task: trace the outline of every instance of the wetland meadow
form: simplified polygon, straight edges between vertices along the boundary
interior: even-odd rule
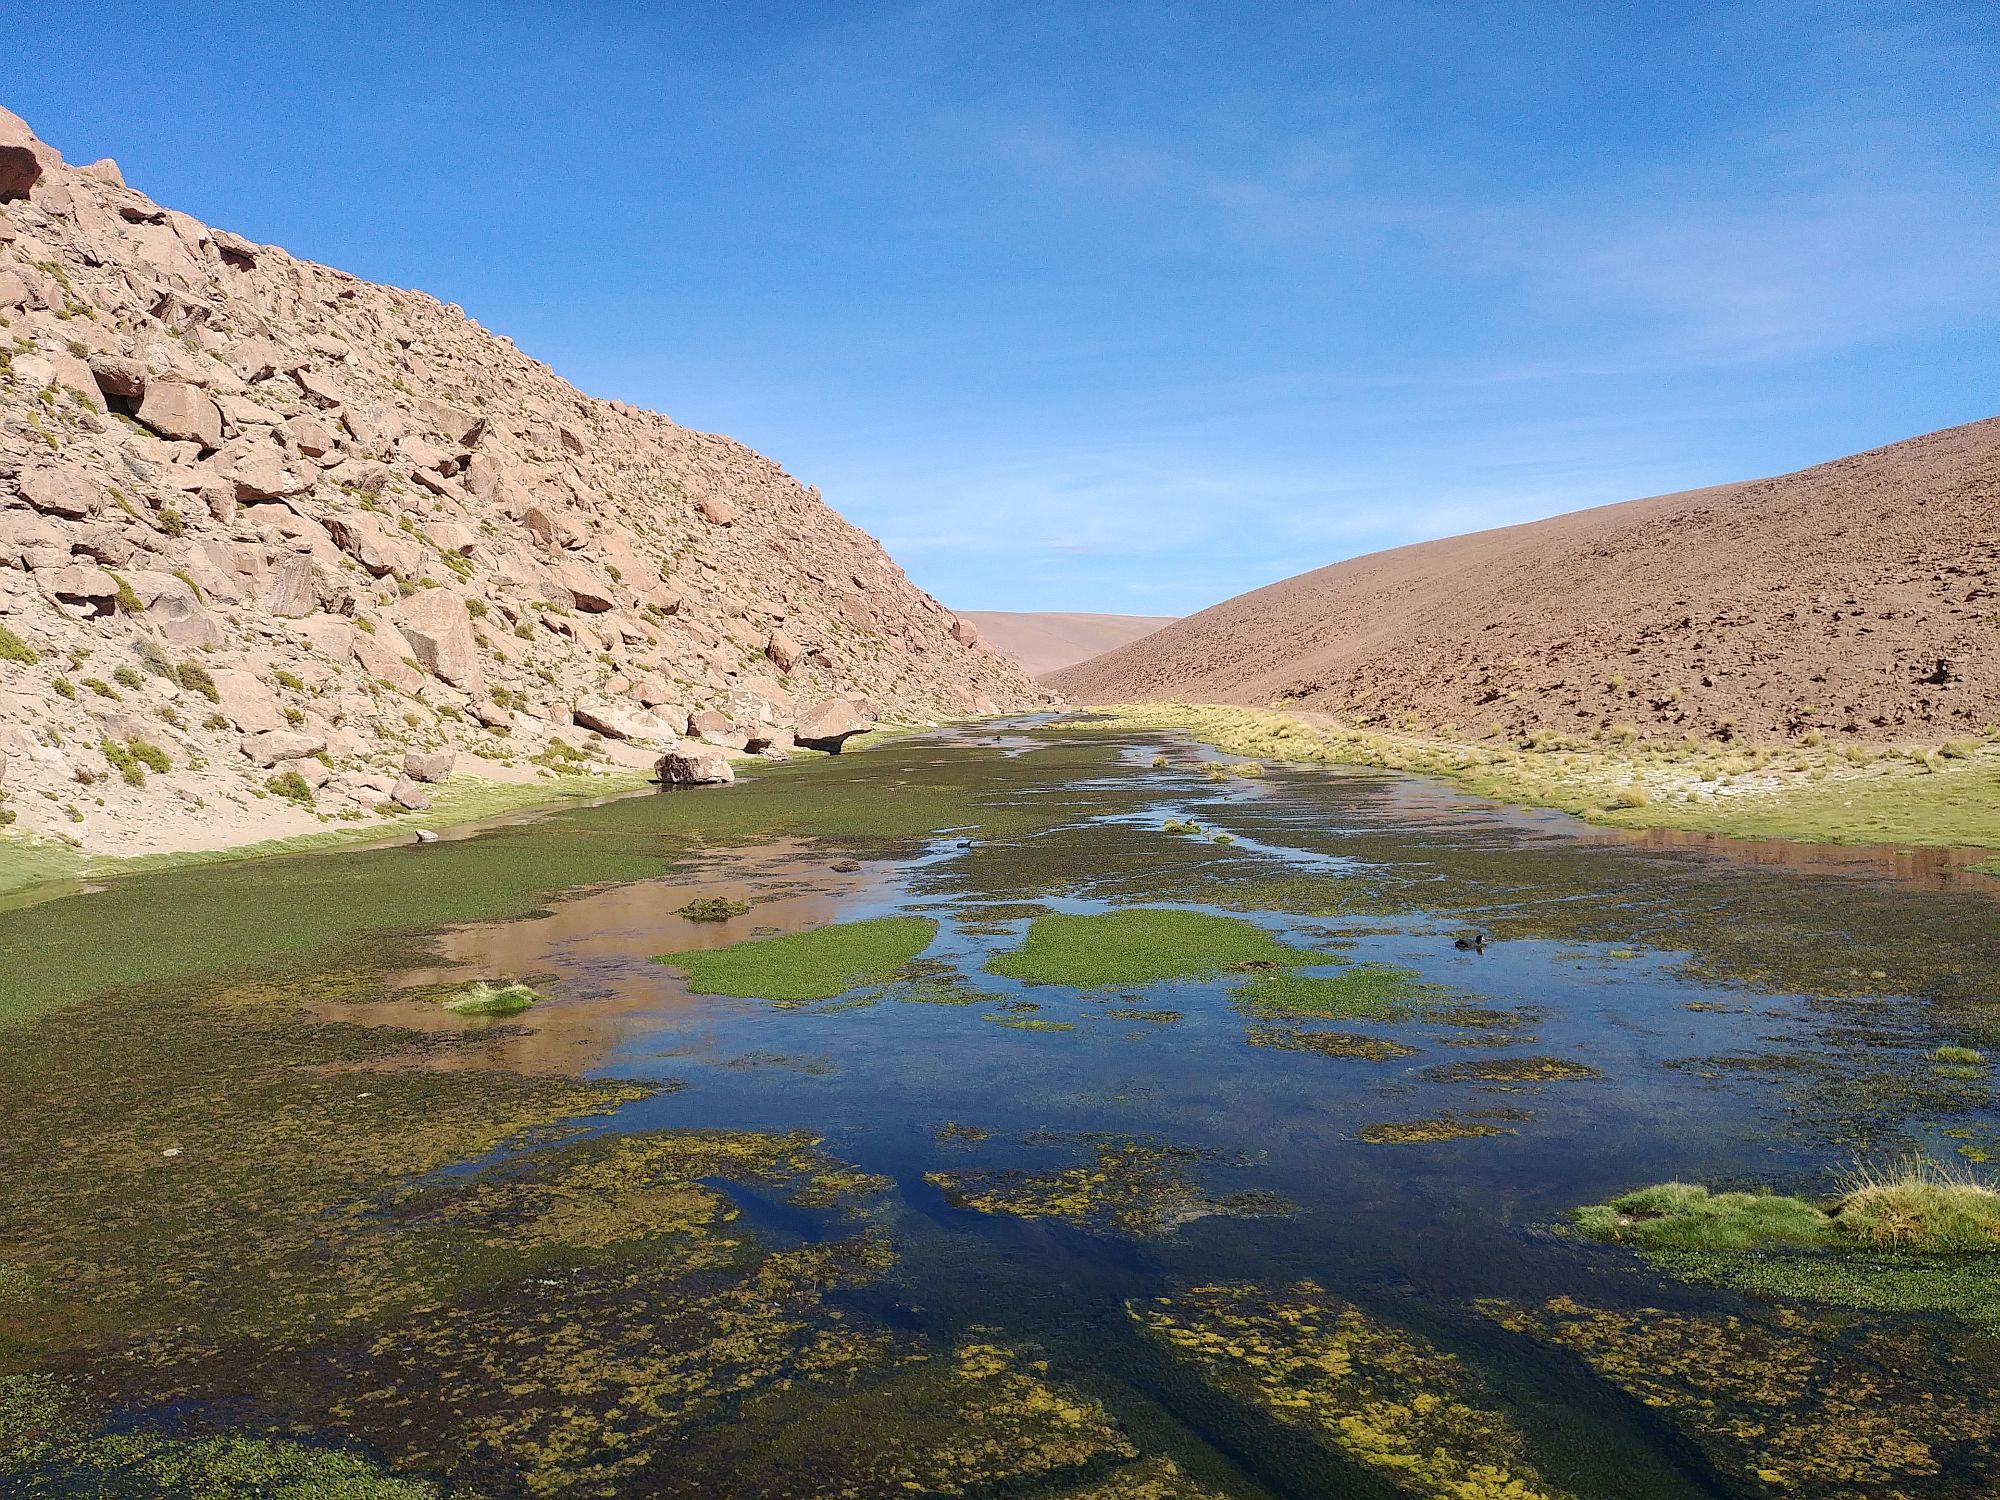
[[[1161,726],[1046,715],[892,739],[854,755],[762,767],[732,787],[623,796],[438,841],[136,874],[0,914],[0,1492],[18,1496],[539,1497],[1032,1497],[1036,1500],[1678,1500],[1699,1497],[1981,1497],[2000,1487],[2000,1212],[1983,1176],[2000,1148],[2000,881],[1953,854],[1648,839],[1389,768],[1248,762]]]

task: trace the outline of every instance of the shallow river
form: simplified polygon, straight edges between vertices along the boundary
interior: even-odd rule
[[[1990,1496],[2000,1489],[2000,1300],[1983,1265],[1945,1268],[1975,1289],[1963,1316],[1874,1310],[1664,1267],[1568,1230],[1569,1210],[1659,1180],[1833,1195],[1848,1170],[1921,1152],[1976,1173],[2000,1138],[1985,1066],[1938,1069],[1935,1048],[2000,1042],[2000,885],[1946,858],[1648,844],[1381,772],[1249,768],[1171,738],[1026,722],[902,741],[716,790],[630,797],[446,843],[179,871],[0,915],[0,1491],[28,1494],[883,1496]],[[904,947],[829,995],[774,960],[769,981],[712,983],[693,952],[882,918]],[[547,998],[516,1016],[467,1017],[442,1003],[476,981],[529,983]],[[1031,923],[1140,909],[1139,926],[1052,924],[1043,968]],[[724,922],[677,914],[712,895],[749,904]]]

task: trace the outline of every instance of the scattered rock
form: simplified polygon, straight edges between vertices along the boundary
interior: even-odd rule
[[[679,738],[675,727],[662,717],[631,703],[600,700],[576,704],[572,709],[572,718],[576,724],[612,739],[651,743],[666,747],[674,745]]]
[[[404,776],[418,782],[434,784],[444,782],[452,774],[456,761],[456,753],[450,750],[419,751],[411,750],[405,753],[402,767]]]
[[[204,390],[179,380],[153,379],[146,383],[143,397],[134,414],[138,421],[164,437],[197,443],[203,451],[213,451],[222,444],[220,412]]]
[[[655,766],[659,782],[670,785],[721,784],[735,781],[735,773],[725,752],[719,748],[684,746],[661,757]]]
[[[254,734],[243,741],[243,752],[257,764],[268,768],[284,761],[296,760],[316,755],[326,748],[326,741],[320,736],[288,730],[278,729]]]
[[[407,810],[423,810],[431,807],[431,798],[416,781],[406,774],[398,779],[390,794],[391,801]]]

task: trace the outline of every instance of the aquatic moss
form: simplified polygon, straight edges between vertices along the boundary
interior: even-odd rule
[[[444,1008],[457,1014],[482,1017],[503,1017],[518,1014],[543,1000],[541,993],[526,984],[514,983],[497,986],[484,982],[476,982],[444,1000]]]
[[[1533,1308],[1489,1298],[1475,1305],[1502,1327],[1571,1350],[1614,1385],[1677,1422],[1723,1472],[1760,1493],[1809,1494],[1827,1500],[1876,1500],[1920,1491],[1949,1466],[1978,1458],[2000,1428],[2000,1407],[1960,1394],[1947,1357],[1923,1337],[1877,1332],[1847,1339],[1783,1308],[1761,1318],[1683,1315],[1652,1308],[1610,1309],[1559,1296]]]
[[[1516,1133],[1511,1130],[1482,1121],[1444,1116],[1411,1121],[1374,1123],[1363,1128],[1357,1137],[1367,1144],[1416,1144],[1475,1138],[1487,1138]]]
[[[1288,946],[1251,922],[1201,913],[1159,908],[1132,908],[1091,915],[1048,915],[1034,919],[1020,947],[994,955],[985,966],[989,971],[1029,983],[1060,984],[1083,988],[1137,985],[1213,973],[1250,964],[1293,965],[1324,961],[1321,955]]]
[[[831,999],[866,985],[888,982],[899,967],[913,959],[936,938],[937,922],[923,917],[885,917],[735,943],[721,948],[659,954],[654,961],[684,969],[691,993],[798,1002]]]
[[[1055,1500],[1202,1500],[1202,1491],[1168,1482],[1179,1473],[1170,1462],[1146,1462],[1100,1401],[1054,1383],[1036,1352],[1003,1342],[997,1330],[977,1326],[945,1350],[896,1347],[885,1358],[886,1369],[862,1371],[842,1383],[818,1381],[772,1390],[751,1400],[694,1452],[676,1454],[660,1470],[673,1479],[672,1494],[756,1496],[758,1500],[814,1500],[827,1496],[936,1496],[1033,1495]],[[1106,1487],[1072,1490],[1067,1482],[1091,1475]]]
[[[146,1428],[109,1431],[88,1416],[84,1402],[67,1386],[46,1374],[0,1376],[0,1479],[9,1495],[25,1500],[71,1496],[184,1496],[207,1500],[435,1500],[441,1492],[430,1483],[394,1477],[361,1456],[287,1439],[240,1434],[177,1436]]]
[[[1424,1070],[1422,1076],[1426,1081],[1444,1083],[1472,1082],[1527,1083],[1564,1080],[1597,1079],[1603,1076],[1598,1070],[1587,1065],[1553,1057],[1528,1057],[1472,1060],[1436,1065]]]
[[[1254,1025],[1248,1029],[1245,1039],[1249,1045],[1289,1051],[1310,1052],[1324,1056],[1381,1062],[1415,1055],[1418,1049],[1391,1039],[1340,1031],[1316,1030],[1292,1026]]]
[[[751,909],[750,903],[721,896],[693,899],[678,909],[677,914],[687,920],[698,922],[720,922],[745,914]]]
[[[1413,970],[1386,965],[1365,963],[1351,965],[1330,976],[1283,973],[1263,975],[1234,990],[1231,998],[1245,1012],[1265,1019],[1282,1017],[1371,1020],[1397,1020],[1409,1017],[1419,1005],[1446,997],[1450,992],[1444,987],[1423,982]]]
[[[1199,1370],[1217,1389],[1317,1442],[1402,1493],[1427,1500],[1550,1500],[1562,1493],[1548,1486],[1528,1460],[1524,1438],[1503,1413],[1480,1375],[1457,1357],[1343,1302],[1309,1280],[1275,1291],[1244,1282],[1194,1286],[1180,1295],[1127,1303],[1128,1314],[1146,1335]]]

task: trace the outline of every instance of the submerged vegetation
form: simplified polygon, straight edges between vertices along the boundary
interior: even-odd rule
[[[1038,1171],[1014,1169],[931,1171],[925,1177],[954,1207],[1026,1219],[1058,1219],[1083,1228],[1145,1236],[1163,1235],[1190,1221],[1216,1215],[1239,1217],[1285,1213],[1291,1205],[1271,1194],[1256,1191],[1214,1196],[1197,1185],[1189,1172],[1214,1153],[1117,1136],[1086,1135],[1074,1140],[1042,1138],[1041,1144],[1074,1145],[1082,1158],[1073,1165]]]
[[[1274,1292],[1250,1283],[1211,1284],[1129,1305],[1129,1313],[1143,1333],[1198,1369],[1220,1392],[1279,1424],[1294,1428],[1403,1493],[1424,1500],[1551,1500],[1563,1493],[1547,1485],[1528,1460],[1525,1441],[1478,1374],[1455,1356],[1369,1316],[1309,1280]]]
[[[1721,1471],[1757,1494],[1810,1495],[1828,1500],[1882,1500],[1914,1493],[1949,1467],[1981,1459],[2000,1426],[2000,1407],[1959,1391],[1936,1344],[1919,1334],[1880,1331],[1834,1340],[1808,1319],[1782,1309],[1765,1318],[1687,1315],[1653,1308],[1613,1309],[1558,1296],[1531,1308],[1487,1298],[1478,1307],[1504,1329],[1572,1351],[1609,1382],[1677,1422]]]

